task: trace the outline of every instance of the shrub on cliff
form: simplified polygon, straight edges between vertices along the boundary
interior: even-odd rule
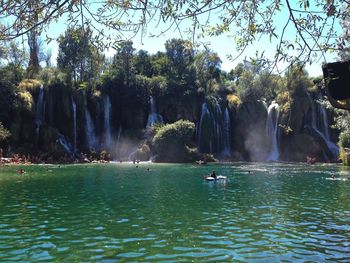
[[[153,139],[153,143],[157,153],[157,161],[168,162],[186,162],[193,161],[188,147],[187,146],[190,142],[194,133],[195,129],[195,124],[189,121],[185,120],[180,120],[172,124],[168,124],[160,128]]]
[[[18,91],[23,92],[28,92],[26,91],[33,93],[40,87],[41,83],[40,81],[33,79],[24,79],[24,80],[20,82],[17,88]]]
[[[11,135],[10,131],[9,131],[3,126],[1,122],[0,123],[0,143],[1,143],[7,140]]]

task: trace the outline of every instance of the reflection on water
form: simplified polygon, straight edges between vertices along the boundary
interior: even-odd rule
[[[334,165],[322,165],[308,166],[296,164],[229,163],[203,166],[158,164],[146,163],[136,168],[131,164],[91,165],[49,166],[27,166],[25,175],[16,174],[17,167],[0,167],[0,261],[64,261],[68,262],[93,261],[180,261],[187,262],[193,260],[201,261],[298,262],[310,261],[317,262],[349,262],[350,254],[350,184],[346,177],[350,174],[349,169]],[[225,184],[204,181],[203,176],[212,170],[229,178]]]

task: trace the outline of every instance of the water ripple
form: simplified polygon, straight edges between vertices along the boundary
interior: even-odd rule
[[[325,180],[333,173],[340,177],[348,174],[335,165],[305,167],[293,164],[280,164],[240,163],[201,167],[189,165],[154,165],[151,173],[144,174],[144,169],[136,169],[131,165],[92,166],[87,169],[82,166],[67,166],[42,175],[41,167],[32,167],[31,178],[11,180],[14,175],[3,173],[0,180],[0,262],[35,262],[39,261],[76,262],[131,262],[138,261],[187,262],[192,261],[211,262],[349,262],[350,254],[350,182]],[[226,184],[209,184],[202,181],[202,175],[213,168],[229,178]]]

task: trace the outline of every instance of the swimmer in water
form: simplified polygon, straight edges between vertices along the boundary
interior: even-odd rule
[[[19,174],[24,174],[25,173],[24,168],[23,170],[22,168],[17,171]]]
[[[215,180],[217,177],[215,170],[214,172],[213,170],[210,176],[211,178],[212,176]]]

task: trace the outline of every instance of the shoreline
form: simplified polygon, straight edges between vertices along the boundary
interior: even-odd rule
[[[226,160],[220,161],[220,160],[213,162],[209,162],[205,164],[198,164],[198,162],[173,163],[165,162],[140,161],[136,162],[130,161],[124,161],[112,160],[108,161],[104,160],[76,160],[69,162],[70,161],[58,162],[46,162],[48,161],[35,162],[19,160],[13,160],[13,158],[6,157],[2,157],[0,160],[0,166],[18,166],[22,165],[26,166],[35,165],[62,165],[85,164],[130,164],[134,165],[147,164],[190,164],[200,167],[212,164],[232,164],[243,163],[260,164],[258,163],[265,164],[302,164],[306,166],[323,165],[332,165],[341,164],[341,162],[318,162],[311,164],[306,162],[290,161],[254,161],[232,160],[230,161]]]

